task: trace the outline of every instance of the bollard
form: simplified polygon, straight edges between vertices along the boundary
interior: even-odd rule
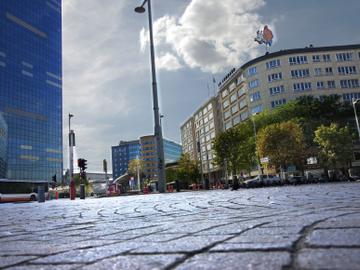
[[[41,186],[38,186],[38,202],[41,203],[45,202],[45,189],[43,185],[39,185]]]
[[[69,190],[70,194],[70,198],[71,200],[75,200],[76,195],[76,191],[75,184],[74,180],[71,180],[70,185],[70,192]]]
[[[55,194],[55,199],[58,200],[59,196],[59,194],[57,190]]]
[[[84,184],[80,184],[80,199],[85,199],[85,185]]]
[[[180,184],[178,180],[175,180],[175,185],[177,193],[178,192],[180,192]]]

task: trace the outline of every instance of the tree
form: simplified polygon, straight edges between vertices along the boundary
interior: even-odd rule
[[[128,172],[133,175],[137,175],[138,169],[139,171],[139,173],[143,173],[144,169],[144,165],[143,160],[137,159],[133,159],[132,161],[131,159],[128,165]]]
[[[278,169],[286,168],[290,165],[295,165],[302,168],[305,157],[305,148],[303,132],[299,124],[293,121],[288,121],[283,123],[278,123],[269,125],[259,131],[257,135],[257,150],[260,156],[261,157],[269,157],[269,164],[274,166]]]
[[[333,123],[329,126],[321,125],[316,129],[315,134],[314,142],[319,146],[319,156],[321,162],[326,169],[328,167],[336,170],[341,168],[346,175],[345,168],[349,165],[352,159],[352,137],[348,127],[339,127],[339,125]]]
[[[198,182],[200,177],[199,168],[199,163],[195,160],[191,159],[189,154],[187,153],[183,153],[180,158],[178,162],[177,176],[179,179],[177,180],[179,180],[183,187],[187,187],[191,183]]]
[[[227,167],[228,171],[234,175],[241,170],[245,171],[250,172],[252,167],[255,163],[256,159],[255,150],[255,145],[253,133],[253,126],[251,121],[246,121],[233,128],[227,130],[216,137],[213,144],[213,148],[215,152],[215,156],[214,160],[217,165],[224,166],[225,164],[225,159],[227,163]]]
[[[166,168],[165,171],[166,178],[166,182],[172,182],[178,179],[178,170],[175,168]]]

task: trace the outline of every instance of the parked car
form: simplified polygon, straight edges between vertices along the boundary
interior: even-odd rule
[[[259,177],[258,175],[257,177],[244,181],[244,186],[247,188],[253,188],[262,186],[262,182],[260,178]]]
[[[268,186],[280,185],[283,184],[282,179],[281,181],[280,177],[271,175],[263,175],[263,185]]]
[[[287,179],[286,183],[288,184],[297,185],[301,184],[306,183],[306,179],[302,176],[291,176]]]

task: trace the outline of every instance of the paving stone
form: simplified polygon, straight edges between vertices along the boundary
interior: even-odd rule
[[[7,267],[21,263],[27,261],[37,258],[34,256],[7,256],[5,257],[1,256],[0,259],[0,268]]]
[[[181,238],[176,240],[165,242],[160,244],[154,243],[137,249],[131,252],[134,253],[151,252],[155,253],[164,252],[193,252],[202,249],[211,245],[217,242],[225,240],[229,236],[224,236],[218,235],[220,236],[190,236]]]
[[[351,228],[355,227],[360,228],[360,213],[355,215],[353,214],[346,216],[330,219],[323,222],[322,222],[315,227],[317,228],[342,228],[346,227]]]
[[[194,256],[183,263],[176,268],[176,270],[183,270],[187,269],[198,270],[202,269],[211,270],[216,270],[220,269],[224,270],[228,269],[257,270],[264,270],[281,269],[282,266],[288,264],[290,260],[290,255],[285,252],[245,252],[243,253],[208,253]]]
[[[17,263],[16,269],[69,269],[83,267],[91,267],[100,269],[133,268],[166,268],[175,264],[184,269],[281,269],[282,265],[296,265],[289,257],[309,262],[304,269],[312,269],[311,252],[320,256],[331,256],[333,246],[341,256],[336,257],[343,270],[351,268],[357,263],[360,229],[360,183],[338,183],[333,184],[289,186],[240,190],[236,192],[221,190],[164,194],[153,194],[146,196],[125,196],[71,201],[67,199],[48,201],[46,203],[0,204],[1,215],[7,219],[0,221],[0,258],[31,258],[31,260]],[[298,239],[306,239],[297,243],[296,249],[292,248]],[[182,264],[183,256],[190,257]],[[306,248],[317,246],[309,252]],[[318,269],[327,267],[321,265]]]
[[[69,264],[53,265],[49,264],[43,265],[35,264],[28,264],[26,265],[18,266],[14,267],[6,268],[6,270],[47,270],[51,269],[62,270],[67,270],[80,269],[78,268],[84,265],[79,264]]]
[[[117,255],[119,255],[124,252],[141,247],[145,244],[144,243],[134,242],[124,242],[122,243],[113,244],[99,247],[83,249],[79,249],[73,250],[55,255],[49,256],[35,260],[33,263],[42,263],[40,264],[48,263],[52,264],[57,263],[86,263],[93,262],[99,260]]]
[[[312,232],[306,239],[306,244],[313,246],[356,246],[360,247],[360,228],[350,228],[348,229],[317,229]]]
[[[103,260],[94,264],[84,266],[84,267],[80,269],[92,270],[96,270],[101,269],[109,270],[113,269],[115,270],[122,269],[137,269],[148,270],[163,269],[172,264],[184,258],[184,255],[179,254],[175,254],[159,255],[152,254],[150,255],[141,255],[123,256],[119,256],[112,258]]]
[[[300,251],[296,262],[298,266],[302,269],[311,269],[315,270],[319,269],[338,270],[358,270],[360,265],[360,249],[342,249],[333,248],[329,249],[307,249]]]

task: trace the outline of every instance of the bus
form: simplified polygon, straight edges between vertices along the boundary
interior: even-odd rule
[[[40,185],[44,186],[45,193],[48,193],[49,186],[47,181],[36,182],[32,182],[21,180],[16,180],[0,179],[0,203],[5,202],[10,202],[33,201],[37,201],[37,190]]]

